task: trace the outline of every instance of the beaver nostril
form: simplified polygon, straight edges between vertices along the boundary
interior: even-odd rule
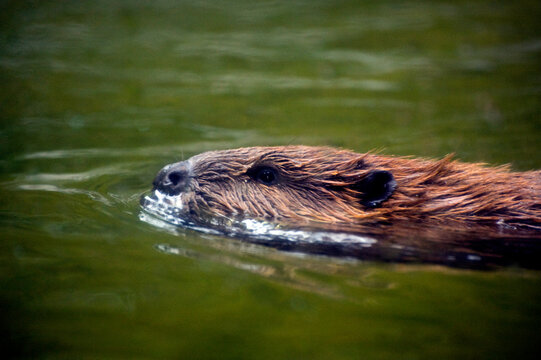
[[[155,188],[161,192],[172,196],[177,195],[184,191],[190,181],[190,165],[186,162],[180,162],[178,163],[172,164],[165,167],[158,173],[153,183]]]
[[[169,173],[167,176],[168,179],[172,184],[174,186],[178,185],[185,177],[185,174],[178,171],[176,171]]]

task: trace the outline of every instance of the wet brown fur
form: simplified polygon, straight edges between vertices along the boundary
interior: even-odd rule
[[[440,160],[432,160],[403,157],[392,157],[368,153],[360,154],[349,151],[323,147],[292,146],[278,147],[256,147],[203,153],[190,159],[193,175],[188,189],[182,194],[184,202],[192,213],[209,212],[216,215],[231,216],[235,215],[297,223],[352,224],[391,223],[395,221],[422,222],[430,221],[448,225],[453,224],[505,224],[536,231],[541,230],[541,171],[511,172],[508,166],[490,167],[484,165],[459,162],[448,156]],[[392,173],[398,185],[392,195],[377,208],[368,208],[360,203],[360,194],[355,185],[373,170],[384,170]],[[250,177],[249,170],[262,165],[273,167],[279,174],[277,183],[266,185]]]

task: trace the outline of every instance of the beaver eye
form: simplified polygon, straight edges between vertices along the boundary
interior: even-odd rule
[[[277,172],[274,168],[266,166],[261,166],[256,168],[248,170],[248,175],[254,179],[264,184],[269,185],[275,184],[277,180]]]
[[[268,168],[264,168],[259,171],[257,175],[258,180],[259,180],[264,183],[269,184],[273,183],[275,181],[276,177],[274,172],[273,169]]]

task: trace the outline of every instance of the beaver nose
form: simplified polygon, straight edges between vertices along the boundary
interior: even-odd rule
[[[183,161],[165,166],[157,175],[153,182],[154,188],[159,191],[168,195],[172,196],[180,194],[188,185],[190,181],[190,165],[187,161]]]

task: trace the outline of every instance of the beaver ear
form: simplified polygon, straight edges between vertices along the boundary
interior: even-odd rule
[[[355,190],[361,192],[361,203],[366,206],[372,208],[379,206],[379,205],[390,197],[396,188],[396,182],[393,176],[390,172],[382,170],[373,170],[355,185]]]

